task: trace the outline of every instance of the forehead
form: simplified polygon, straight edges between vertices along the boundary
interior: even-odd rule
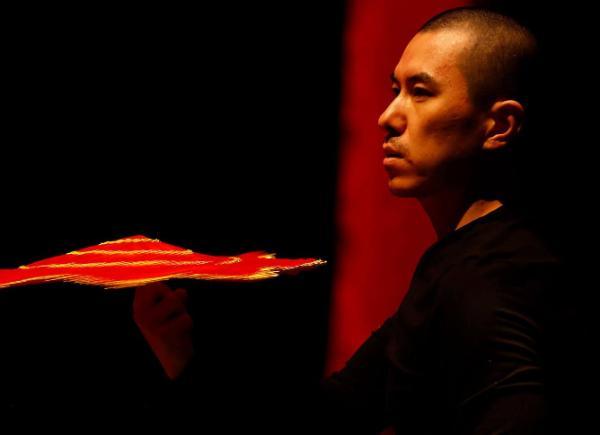
[[[440,30],[423,32],[414,36],[405,49],[399,62],[394,71],[396,77],[400,79],[422,73],[427,73],[441,84],[459,81],[464,82],[464,78],[460,68],[460,64],[465,48],[471,41],[470,34],[464,30]]]

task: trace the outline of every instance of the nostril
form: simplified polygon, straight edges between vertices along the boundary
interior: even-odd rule
[[[388,142],[394,137],[399,136],[401,132],[388,125],[384,127],[386,128],[387,133],[385,137],[386,141],[387,142]]]

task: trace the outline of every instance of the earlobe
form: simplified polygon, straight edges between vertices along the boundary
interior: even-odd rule
[[[507,143],[506,141],[502,141],[494,138],[489,138],[484,142],[483,146],[483,150],[494,150],[499,149],[505,146]]]

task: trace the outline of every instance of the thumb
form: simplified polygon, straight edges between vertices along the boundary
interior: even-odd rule
[[[177,288],[174,292],[175,296],[184,304],[186,304],[188,299],[188,294],[186,289],[182,288]]]

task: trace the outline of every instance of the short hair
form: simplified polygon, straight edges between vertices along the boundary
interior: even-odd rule
[[[537,70],[538,46],[536,39],[532,32],[514,19],[502,14],[484,8],[474,7],[462,7],[448,10],[431,18],[419,29],[419,33],[447,29],[451,30],[462,29],[472,32],[474,37],[471,45],[467,47],[461,60],[459,67],[465,76],[472,101],[479,106],[487,106],[499,98],[515,99],[527,107],[533,92],[532,88]]]

